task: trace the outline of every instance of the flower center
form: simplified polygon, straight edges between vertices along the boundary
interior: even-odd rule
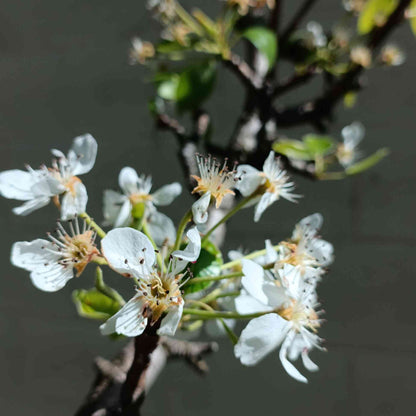
[[[231,172],[227,166],[227,161],[221,166],[216,159],[209,156],[205,158],[199,155],[197,157],[197,162],[201,176],[191,175],[197,182],[197,186],[193,189],[192,193],[198,193],[201,195],[210,192],[211,196],[216,200],[216,209],[220,206],[225,195],[229,194],[234,195],[234,193],[231,189],[240,178],[241,177],[237,177],[237,173],[234,168]]]
[[[138,204],[148,202],[152,200],[152,196],[150,194],[144,193],[134,193],[129,196],[129,198],[133,206]]]
[[[181,277],[180,275],[174,277],[167,275],[161,275],[157,272],[154,272],[150,277],[149,283],[141,282],[138,290],[141,294],[140,299],[144,301],[145,303],[144,313],[148,313],[151,318],[151,322],[154,323],[159,320],[162,314],[171,306],[180,304],[182,300],[181,294],[178,282]]]
[[[281,309],[277,312],[281,317],[291,322],[296,330],[297,330],[299,333],[302,327],[311,329],[313,332],[317,332],[317,329],[320,325],[318,315],[311,307],[300,302],[295,300],[291,300],[290,306]]]
[[[95,245],[94,241],[96,235],[94,231],[90,229],[86,229],[85,223],[83,233],[80,232],[77,220],[75,220],[75,229],[70,221],[70,227],[71,235],[66,232],[62,225],[58,221],[57,238],[49,234],[49,238],[56,247],[55,253],[59,253],[61,257],[58,261],[58,263],[65,267],[69,266],[75,268],[77,272],[78,277],[93,258],[93,257],[99,255],[99,252]]]

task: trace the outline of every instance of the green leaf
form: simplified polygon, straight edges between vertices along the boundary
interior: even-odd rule
[[[277,58],[278,47],[277,42],[277,37],[275,33],[269,29],[261,26],[255,26],[249,28],[243,32],[242,36],[249,40],[267,59],[269,64],[269,70],[273,67]]]
[[[286,139],[282,139],[272,144],[272,147],[274,151],[287,157],[291,159],[305,160],[309,160],[313,159],[313,157],[308,150],[305,144],[298,140]]]
[[[116,313],[120,309],[121,305],[114,300],[95,289],[91,289],[87,290],[75,290],[72,295],[73,300],[80,316],[92,319],[106,320]]]
[[[200,255],[196,263],[190,265],[190,271],[194,277],[216,276],[220,274],[221,270],[220,267],[223,263],[222,255],[220,251],[211,241],[207,240],[202,246]],[[192,279],[190,279],[184,289],[185,293],[192,293],[200,291],[208,287],[213,282],[203,282],[192,284]]]
[[[362,10],[359,17],[358,22],[358,33],[363,35],[369,33],[375,26],[379,25],[384,24],[385,19],[394,11],[398,3],[398,0],[368,0]]]
[[[314,157],[318,156],[322,156],[328,153],[332,148],[334,143],[331,137],[312,134],[308,134],[303,137],[302,140],[304,143],[306,148],[310,155]]]
[[[180,73],[158,74],[155,80],[157,86],[157,94],[164,99],[176,102],[180,109],[188,109],[197,107],[208,98],[212,91],[215,83],[217,66],[215,60],[209,60],[190,67]]]
[[[177,98],[178,106],[182,109],[194,108],[198,106],[209,97],[213,90],[214,84],[215,86],[217,63],[210,59],[209,61],[203,62],[188,69],[180,74],[177,92]]]
[[[383,159],[390,153],[387,148],[383,148],[366,158],[352,165],[345,169],[346,175],[353,175],[358,174],[372,167],[378,163]]]

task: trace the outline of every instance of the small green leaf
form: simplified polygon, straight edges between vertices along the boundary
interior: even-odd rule
[[[249,40],[267,59],[269,64],[269,70],[273,67],[277,58],[278,45],[277,44],[277,37],[275,33],[269,29],[261,26],[255,26],[249,28],[243,32],[242,36]]]
[[[358,174],[372,167],[378,163],[383,159],[391,152],[386,148],[382,148],[368,157],[352,165],[345,169],[346,175],[353,175]]]
[[[310,160],[314,159],[304,143],[298,140],[286,139],[282,139],[272,144],[272,147],[274,151],[287,157],[291,159],[304,160]]]
[[[120,309],[121,305],[117,302],[95,289],[91,289],[87,290],[75,290],[72,295],[73,300],[80,316],[92,319],[106,320],[116,313]]]
[[[220,267],[223,263],[222,255],[220,251],[211,241],[207,240],[202,246],[200,255],[196,263],[190,265],[190,271],[194,277],[216,276],[220,274],[221,270]],[[203,282],[192,284],[192,278],[185,287],[185,293],[192,293],[200,291],[208,287],[213,282]]]
[[[303,137],[302,140],[304,143],[306,148],[310,155],[313,155],[313,157],[326,155],[332,148],[334,143],[331,137],[327,136],[323,136],[312,134],[308,134]]]
[[[384,22],[388,17],[395,9],[398,3],[398,0],[368,0],[365,4],[360,14],[358,21],[358,33],[363,35],[368,33],[376,26],[384,24]]]
[[[177,101],[180,108],[185,109],[194,108],[198,106],[209,97],[215,84],[217,64],[212,59],[201,63],[190,68],[181,73],[179,77],[179,81],[177,89]]]

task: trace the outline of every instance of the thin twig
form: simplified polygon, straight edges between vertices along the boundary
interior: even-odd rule
[[[280,37],[281,43],[285,43],[293,32],[297,29],[302,20],[306,15],[314,4],[315,4],[317,0],[305,0],[305,1],[299,9],[295,14],[291,21]]]

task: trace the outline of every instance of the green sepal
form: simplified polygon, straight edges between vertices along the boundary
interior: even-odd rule
[[[200,255],[196,263],[190,265],[189,269],[193,276],[195,277],[218,276],[221,272],[221,266],[223,262],[222,254],[215,244],[208,240],[202,244]],[[213,282],[201,282],[193,284],[191,278],[185,286],[184,289],[185,294],[198,292],[210,286]]]
[[[92,289],[86,290],[76,290],[72,292],[72,297],[79,315],[86,318],[100,320],[107,320],[118,311],[121,307],[120,303],[103,294],[93,287]]]

